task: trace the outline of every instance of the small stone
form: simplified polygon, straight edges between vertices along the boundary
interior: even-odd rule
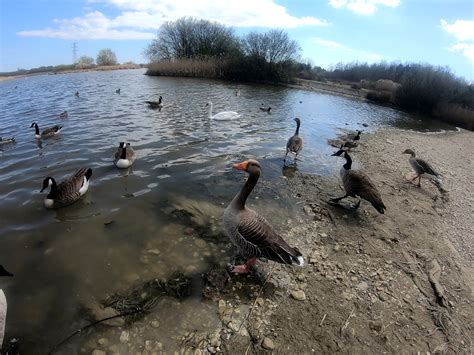
[[[333,248],[333,250],[337,252],[338,250],[339,252],[340,248],[339,244],[336,244]]]
[[[209,353],[214,354],[217,352],[216,348],[212,346],[209,346],[207,349]]]
[[[185,229],[184,232],[186,235],[190,235],[194,234],[194,229],[190,227],[189,227]]]
[[[380,300],[385,301],[389,300],[388,299],[388,297],[385,293],[381,293],[377,296],[379,296]]]
[[[325,233],[320,233],[320,235],[322,238],[326,238],[327,236],[327,234]]]
[[[298,281],[303,282],[307,279],[306,278],[304,274],[298,274],[296,278]]]
[[[266,337],[265,337],[262,342],[262,347],[265,349],[269,350],[273,350],[275,347],[274,343],[270,338]]]
[[[159,255],[162,253],[157,249],[149,249],[151,250],[147,250],[147,253],[155,255]]]
[[[260,297],[256,299],[256,302],[260,307],[264,305],[264,299]]]
[[[381,321],[370,321],[369,324],[369,328],[375,331],[380,332],[382,330],[383,326]]]
[[[290,293],[293,299],[301,301],[306,300],[306,296],[304,292],[305,291],[299,290],[294,290],[296,291],[291,291],[291,293]]]
[[[303,208],[304,212],[308,215],[312,215],[314,214],[311,207],[309,205],[305,205]]]
[[[104,346],[108,345],[108,339],[106,338],[101,338],[97,340],[97,343],[102,346]]]
[[[361,282],[360,283],[356,285],[356,288],[361,291],[364,291],[368,289],[368,285],[367,282],[363,281]]]
[[[120,342],[124,343],[128,342],[130,338],[130,334],[129,332],[124,330],[124,331],[121,332],[120,337]]]
[[[152,327],[157,328],[160,326],[160,322],[157,320],[155,320],[151,322]]]
[[[106,355],[106,352],[102,350],[96,349],[92,351],[91,355]]]

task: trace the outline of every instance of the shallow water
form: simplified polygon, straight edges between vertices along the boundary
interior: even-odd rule
[[[201,273],[214,263],[226,265],[232,250],[220,233],[220,214],[243,182],[244,175],[230,169],[231,164],[249,157],[256,158],[264,165],[262,179],[273,180],[281,177],[286,140],[295,130],[294,117],[301,117],[301,133],[305,146],[297,169],[305,172],[328,175],[340,168],[340,160],[329,157],[334,150],[325,142],[342,130],[371,130],[385,125],[425,130],[440,129],[447,127],[414,119],[398,111],[340,97],[272,86],[248,85],[194,79],[147,77],[142,70],[36,76],[0,84],[0,136],[16,136],[17,144],[1,147],[0,156],[0,263],[16,275],[13,279],[0,279],[9,302],[7,338],[20,337],[23,353],[42,353],[85,322],[78,309],[101,300],[112,292],[124,290],[139,282],[154,278],[167,278],[178,269],[196,280],[193,296],[182,302],[168,300],[150,316],[166,321],[167,325],[156,330],[157,337],[168,338],[180,330],[193,329],[205,330],[217,321],[214,310],[200,302]],[[90,188],[85,198],[73,205],[57,211],[46,211],[43,206],[42,181],[47,175],[61,180],[80,167],[92,167],[93,173]],[[280,199],[277,191],[259,184],[250,202],[277,227],[283,226],[301,208],[286,200]],[[139,154],[136,164],[129,171],[119,171],[112,165],[112,156],[120,141],[129,141]],[[34,120],[42,129],[55,124],[64,124],[62,135],[38,142],[30,125]],[[241,113],[241,118],[231,121],[214,121],[208,118],[205,104],[208,100],[214,102],[214,113],[229,109]],[[156,100],[159,95],[164,96],[162,112],[148,109],[144,100]],[[68,351],[77,353],[84,339],[77,338],[70,341]],[[196,231],[200,227],[211,230],[209,239]],[[258,110],[262,103],[273,108],[271,114]],[[57,117],[64,109],[70,113],[66,120]],[[235,96],[235,89],[240,87],[241,95]],[[76,90],[80,90],[80,98],[73,96]],[[190,221],[187,211],[195,215]],[[121,94],[114,93],[120,86]],[[172,341],[163,345],[172,347]]]

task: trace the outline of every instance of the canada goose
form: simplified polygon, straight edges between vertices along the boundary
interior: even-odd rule
[[[44,129],[40,134],[40,132],[39,128],[36,122],[33,122],[30,127],[31,128],[35,127],[35,138],[39,139],[42,138],[47,138],[51,137],[60,133],[63,126],[61,125],[55,125],[51,127]]]
[[[266,108],[264,107],[259,107],[260,110],[266,112],[270,114],[271,108],[271,107]]]
[[[330,199],[333,202],[338,202],[341,200],[350,196],[355,198],[359,197],[357,204],[353,206],[356,210],[359,206],[362,198],[370,202],[379,213],[384,214],[385,206],[382,200],[380,193],[373,182],[365,172],[358,170],[351,170],[352,160],[347,151],[343,150],[343,146],[341,144],[340,150],[331,156],[341,156],[343,153],[346,162],[341,169],[340,173],[346,194],[342,197]]]
[[[213,103],[209,101],[206,105],[207,108],[209,105],[208,117],[215,120],[228,120],[238,118],[241,116],[237,112],[229,111],[223,111],[218,113],[214,115],[212,114],[213,108]]]
[[[290,152],[295,154],[294,161],[296,162],[298,154],[300,153],[303,147],[303,141],[301,137],[299,137],[300,121],[299,117],[294,119],[296,123],[296,129],[294,135],[288,139],[286,148],[286,152],[284,160],[284,164],[286,161],[287,156]]]
[[[163,107],[162,100],[162,96],[159,96],[159,98],[158,102],[154,101],[145,101],[145,103],[147,103],[151,109],[161,109]]]
[[[63,111],[63,112],[59,114],[59,118],[64,118],[62,119],[68,118],[68,111]]]
[[[7,138],[0,137],[0,145],[15,143],[16,143],[15,137]]]
[[[115,154],[114,160],[114,164],[119,168],[127,168],[131,166],[135,162],[136,158],[136,153],[129,143],[120,142],[119,146]]]
[[[279,236],[265,219],[254,211],[246,207],[245,204],[248,197],[257,183],[261,172],[261,167],[258,161],[250,159],[233,165],[235,169],[246,171],[249,175],[248,179],[240,191],[234,198],[225,210],[223,216],[224,230],[229,239],[238,249],[241,255],[247,259],[246,264],[235,266],[232,272],[239,273],[248,273],[251,266],[255,264],[258,258],[262,257],[279,263],[303,265],[304,261],[303,257],[297,248],[292,248]]]
[[[44,200],[45,207],[49,209],[63,207],[72,204],[81,198],[87,191],[89,186],[89,182],[92,175],[92,169],[81,168],[75,172],[72,176],[62,182],[58,185],[53,177],[46,177],[43,182],[43,186],[40,192],[42,192],[49,187],[51,188],[49,193]]]
[[[115,89],[115,93],[120,94],[121,93],[121,89],[120,88],[116,90]]]
[[[401,154],[410,154],[409,162],[416,174],[411,180],[412,182],[418,178],[418,182],[417,186],[421,188],[421,177],[425,175],[433,179],[438,182],[440,182],[440,175],[433,169],[431,165],[424,160],[416,157],[415,152],[411,149],[407,149]]]

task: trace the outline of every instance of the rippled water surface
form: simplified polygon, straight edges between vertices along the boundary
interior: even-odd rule
[[[197,281],[194,296],[182,302],[167,300],[166,307],[158,307],[152,316],[168,323],[156,331],[156,336],[168,337],[180,328],[204,329],[216,323],[215,311],[199,301],[200,275],[213,263],[227,263],[231,251],[227,241],[221,237],[203,239],[196,226],[204,226],[219,235],[221,213],[243,182],[243,175],[230,169],[231,163],[250,157],[257,158],[263,165],[262,181],[281,177],[286,140],[295,131],[293,117],[301,117],[301,134],[305,144],[298,170],[319,174],[333,174],[341,162],[328,156],[334,150],[325,143],[342,129],[371,129],[385,125],[424,129],[434,128],[394,110],[344,98],[280,87],[235,84],[208,80],[151,77],[145,76],[143,70],[131,70],[38,76],[0,83],[0,137],[16,136],[16,145],[3,146],[0,152],[0,263],[15,274],[15,278],[0,281],[9,301],[7,338],[19,337],[26,353],[42,353],[84,323],[79,308],[104,299],[107,294],[126,289],[135,283],[157,277],[166,278],[178,269]],[[80,202],[61,210],[49,211],[43,208],[42,180],[48,175],[61,180],[81,166],[94,169],[89,192]],[[278,193],[257,186],[252,203],[272,222],[278,225],[295,214],[295,208],[278,198]],[[138,153],[138,162],[128,171],[119,171],[113,166],[112,156],[120,141],[129,141]],[[37,141],[30,125],[34,120],[42,129],[55,124],[65,125],[62,134],[52,139]],[[214,114],[223,110],[238,111],[242,117],[232,121],[215,121],[208,118],[205,103],[214,102]],[[157,99],[162,94],[164,106],[161,112],[148,109],[144,101]],[[68,351],[78,353],[80,338],[70,341]],[[259,110],[261,104],[272,107],[271,115]],[[66,120],[57,117],[64,109],[70,113]],[[234,95],[237,88],[242,92],[240,96]],[[81,97],[73,96],[78,89]],[[114,93],[120,87],[121,94]]]

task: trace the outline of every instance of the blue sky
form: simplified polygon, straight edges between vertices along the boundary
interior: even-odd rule
[[[143,50],[156,34],[159,27],[164,21],[171,21],[183,16],[191,16],[217,21],[233,27],[238,35],[252,31],[264,31],[270,28],[283,28],[302,45],[302,58],[311,59],[314,64],[327,68],[337,63],[357,61],[377,62],[382,61],[421,62],[451,67],[455,74],[474,82],[474,1],[470,0],[255,0],[228,1],[224,0],[65,0],[61,1],[41,0],[0,0],[1,47],[0,72],[46,65],[67,64],[72,62],[72,43],[77,42],[78,56],[85,55],[95,58],[100,48],[111,48],[117,55],[119,62],[132,61],[139,63],[147,62],[142,55]]]

